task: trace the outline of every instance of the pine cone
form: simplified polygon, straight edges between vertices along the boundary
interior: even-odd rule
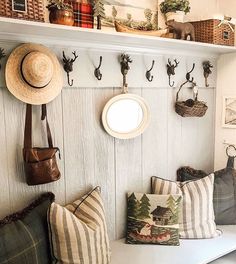
[[[189,107],[193,107],[194,105],[194,100],[190,99],[189,99],[185,101],[185,105]]]

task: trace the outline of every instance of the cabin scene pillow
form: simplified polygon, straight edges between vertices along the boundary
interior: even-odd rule
[[[182,196],[180,195],[162,195],[135,193],[128,193],[127,200],[127,228],[126,243],[131,244],[149,244],[172,245],[179,245],[179,213],[181,204]]]

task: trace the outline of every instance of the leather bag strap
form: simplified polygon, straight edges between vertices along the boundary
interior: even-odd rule
[[[25,126],[24,137],[24,148],[28,149],[32,148],[32,105],[28,104],[26,106]]]
[[[46,124],[47,134],[48,144],[50,148],[53,148],[53,145],[51,132],[50,127],[48,121],[47,115],[47,111],[46,104],[43,104],[42,107],[42,111],[41,120],[44,121],[42,120],[46,119]]]
[[[32,105],[28,104],[27,103],[26,110],[25,124],[24,139],[24,148],[28,149],[32,148]],[[53,146],[51,132],[48,121],[47,116],[47,111],[46,104],[43,104],[42,107],[42,113],[41,118],[42,122],[45,118],[46,120],[46,126],[47,134],[48,144],[50,148],[53,148]]]

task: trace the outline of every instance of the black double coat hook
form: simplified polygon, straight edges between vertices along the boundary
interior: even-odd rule
[[[95,77],[99,80],[103,79],[102,78],[102,74],[100,70],[102,63],[103,58],[104,57],[100,56],[100,60],[99,65],[96,69],[95,67],[94,73]]]
[[[154,77],[153,76],[151,73],[151,72],[153,69],[155,63],[154,59],[152,62],[152,66],[151,67],[146,73],[146,77],[149,82],[152,82]]]

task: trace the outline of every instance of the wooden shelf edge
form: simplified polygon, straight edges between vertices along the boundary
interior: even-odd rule
[[[223,46],[204,43],[179,40],[156,37],[147,36],[124,33],[100,31],[95,29],[89,29],[44,23],[1,17],[0,18],[0,41],[32,42],[41,43],[47,45],[71,46],[85,48],[109,50],[110,51],[117,51],[139,53],[145,53],[168,54],[205,57],[203,56],[217,57],[222,54],[232,53],[236,53],[236,47]]]

